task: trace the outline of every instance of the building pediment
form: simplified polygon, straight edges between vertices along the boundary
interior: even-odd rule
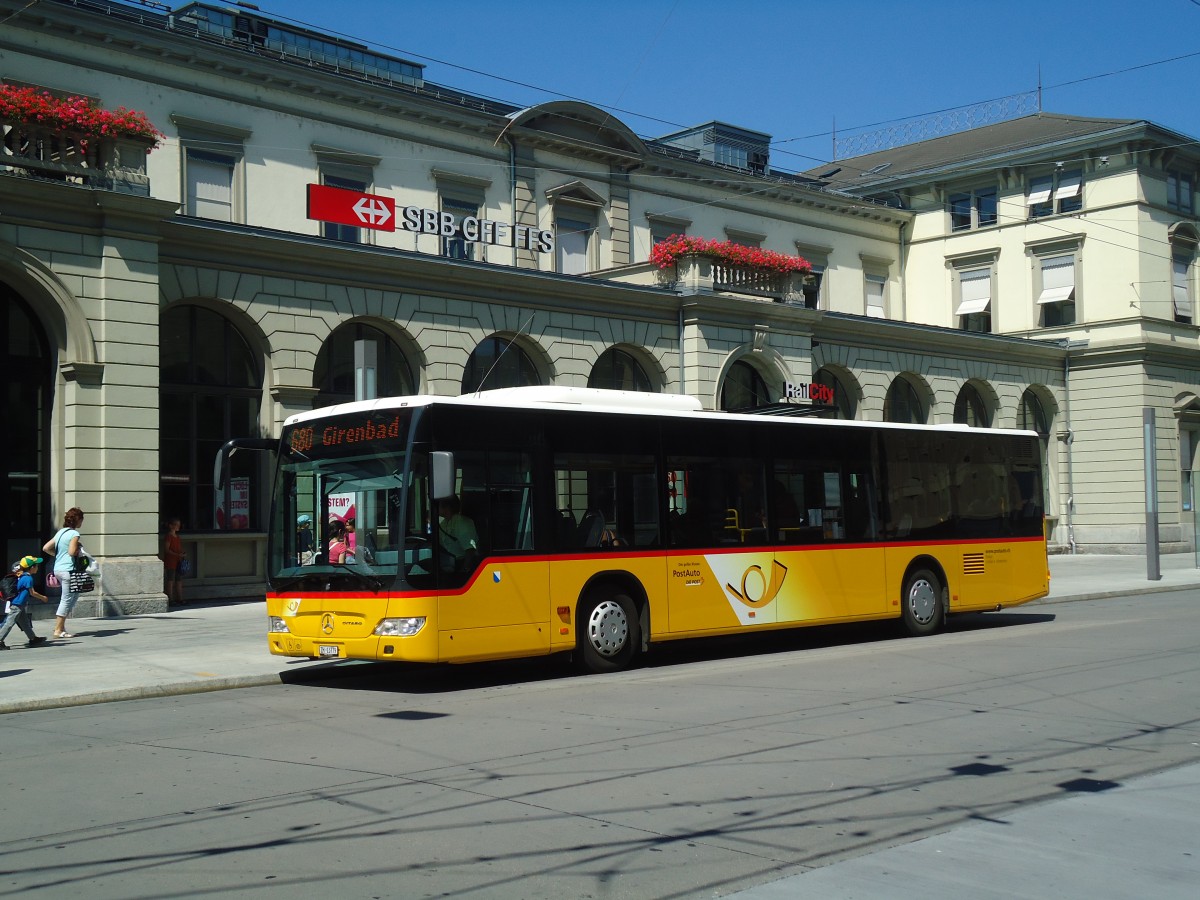
[[[642,158],[646,152],[645,144],[631,130],[612,115],[597,107],[577,101],[556,101],[527,108],[511,114],[504,131],[520,131],[526,138],[539,138],[544,141],[577,150],[582,149],[598,154]]]
[[[606,203],[605,198],[600,195],[581,181],[576,180],[547,190],[546,194],[547,198],[551,203],[564,202],[580,204],[588,206],[603,207]]]

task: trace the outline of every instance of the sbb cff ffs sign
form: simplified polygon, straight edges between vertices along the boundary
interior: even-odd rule
[[[450,213],[413,206],[397,207],[392,198],[315,184],[308,184],[308,218],[322,221],[386,231],[406,230],[422,234],[433,234],[448,238],[460,238],[466,242],[506,246],[542,253],[551,253],[554,248],[554,236],[552,231],[469,216],[458,217]]]

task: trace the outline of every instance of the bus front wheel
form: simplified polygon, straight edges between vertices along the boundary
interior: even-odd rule
[[[598,673],[616,671],[628,667],[633,660],[640,642],[640,628],[636,608],[631,598],[623,592],[615,591],[587,599],[581,604],[578,619],[582,627],[578,639],[581,665],[587,672]]]
[[[944,590],[937,575],[925,567],[913,571],[905,581],[902,601],[904,625],[910,635],[919,636],[931,634],[938,630],[944,619]]]

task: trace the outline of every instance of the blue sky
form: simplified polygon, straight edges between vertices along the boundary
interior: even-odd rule
[[[650,138],[715,119],[773,135],[772,166],[802,171],[832,159],[834,127],[842,138],[929,114],[1036,91],[1041,77],[1043,110],[1087,116],[1148,119],[1200,141],[1200,106],[1194,95],[1200,80],[1200,0],[990,2],[934,0],[909,4],[857,0],[823,3],[777,0],[610,0],[603,2],[500,0],[459,0],[443,3],[355,0],[333,5],[325,0],[256,0],[263,12],[358,40],[377,49],[425,63],[427,80],[522,106],[568,96],[606,108],[638,134]]]

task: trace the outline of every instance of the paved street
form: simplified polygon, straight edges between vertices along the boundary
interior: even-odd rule
[[[30,712],[0,717],[6,757],[55,762],[6,769],[0,815],[22,824],[8,841],[9,875],[0,884],[38,889],[29,878],[59,872],[36,848],[67,843],[78,871],[44,885],[47,897],[71,892],[86,871],[89,896],[162,896],[213,837],[197,823],[253,823],[252,834],[233,826],[225,864],[247,889],[285,888],[274,875],[264,883],[253,842],[284,839],[289,823],[318,828],[334,860],[343,860],[339,829],[372,830],[356,809],[376,808],[383,833],[396,826],[385,809],[404,810],[403,842],[443,861],[419,881],[479,896],[962,897],[965,878],[974,896],[1190,897],[1199,876],[1200,734],[1195,726],[1197,573],[1188,560],[1165,559],[1162,582],[1146,583],[1144,560],[1112,558],[1055,559],[1052,601],[965,621],[945,635],[920,641],[885,639],[868,628],[807,643],[707,652],[705,645],[614,678],[566,678],[558,668],[537,664],[440,670],[436,675],[379,667],[272,659],[263,648],[259,604],[226,604],[136,619],[78,619],[74,641],[0,657],[5,709]],[[371,840],[337,865],[338,896],[409,896],[383,889]],[[144,838],[122,838],[161,827],[169,852],[151,866],[161,891],[113,871],[109,858],[147,859]],[[498,854],[485,878],[463,855],[475,841]],[[379,871],[414,878],[411,852]],[[350,815],[330,832],[328,798]],[[31,791],[46,808],[33,818],[20,810]],[[347,882],[341,864],[364,867],[363,884]],[[194,883],[228,893],[220,872]],[[516,837],[500,839],[492,824],[513,820]],[[896,667],[895,684],[876,678],[883,660]],[[562,868],[547,867],[546,847],[560,847]],[[1067,602],[1152,589],[1130,599]],[[653,702],[653,717],[620,712]],[[328,796],[316,809],[311,794],[319,782]],[[646,852],[658,857],[648,868],[636,862]],[[147,703],[96,704],[143,696]]]
[[[259,603],[217,603],[186,607],[160,615],[93,618],[96,601],[82,600],[70,627],[77,638],[25,651],[23,636],[15,631],[9,642],[14,651],[0,657],[0,713],[92,702],[130,699],[267,684],[305,677],[312,670],[344,669],[353,663],[328,663],[272,657],[266,650],[264,611]],[[1191,555],[1162,556],[1160,581],[1148,581],[1145,558],[1128,556],[1051,556],[1052,588],[1049,599],[1021,608],[1027,610],[1063,602],[1140,592],[1158,592],[1200,586],[1200,571]],[[51,621],[36,622],[39,634],[49,634]]]

